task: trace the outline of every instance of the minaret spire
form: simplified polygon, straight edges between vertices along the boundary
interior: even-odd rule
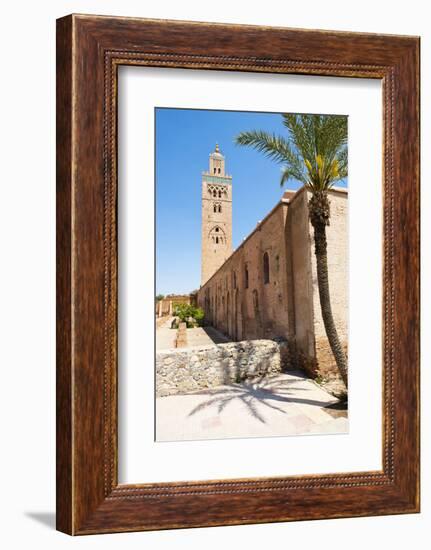
[[[225,174],[225,157],[220,151],[219,144],[216,142],[215,149],[209,156],[209,170],[202,173],[202,261],[201,284],[205,283],[226,260],[232,252],[232,177]]]

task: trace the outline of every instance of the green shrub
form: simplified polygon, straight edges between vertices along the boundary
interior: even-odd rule
[[[201,326],[203,322],[204,316],[204,312],[201,308],[195,307],[189,304],[178,304],[174,309],[173,314],[179,318],[181,322],[186,322],[189,329],[190,328],[196,326]]]

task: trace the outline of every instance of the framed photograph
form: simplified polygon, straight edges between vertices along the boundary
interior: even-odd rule
[[[71,535],[419,512],[419,37],[79,15],[71,15],[57,20],[57,529]]]

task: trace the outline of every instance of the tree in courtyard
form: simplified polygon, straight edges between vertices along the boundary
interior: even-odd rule
[[[159,294],[157,295],[156,296],[156,301],[158,302],[164,299],[164,295],[163,294]]]
[[[201,308],[195,307],[189,304],[182,303],[175,306],[174,311],[174,315],[178,317],[181,322],[186,322],[188,326],[194,323],[190,323],[190,319],[193,319],[199,326],[202,324],[204,317],[204,312]]]
[[[290,179],[303,183],[312,194],[308,204],[310,221],[314,229],[314,238],[319,294],[322,316],[328,340],[341,377],[347,388],[347,360],[338,336],[332,313],[330,297],[328,273],[326,228],[330,223],[330,204],[328,192],[336,181],[347,177],[347,117],[342,116],[282,114],[283,123],[287,131],[287,137],[279,136],[258,130],[242,132],[236,138],[236,143],[243,146],[250,146],[282,165],[281,187]]]

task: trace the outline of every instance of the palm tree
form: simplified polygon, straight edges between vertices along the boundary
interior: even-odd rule
[[[328,273],[326,228],[330,223],[330,202],[327,193],[337,180],[347,177],[347,117],[343,116],[282,114],[283,123],[287,130],[287,136],[283,137],[257,130],[242,132],[236,138],[236,143],[243,146],[251,146],[273,160],[282,164],[281,186],[290,179],[304,184],[311,194],[308,205],[310,221],[314,229],[314,238],[319,294],[322,316],[328,340],[341,377],[347,388],[347,359],[339,340],[331,308]]]

